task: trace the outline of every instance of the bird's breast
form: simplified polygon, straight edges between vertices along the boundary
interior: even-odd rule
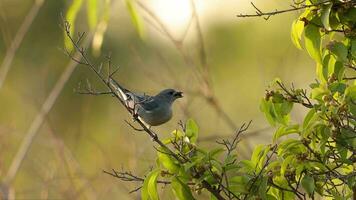
[[[146,123],[152,126],[157,126],[162,124],[168,121],[172,118],[172,111],[170,106],[159,106],[161,107],[151,110],[146,110],[142,108],[139,108],[138,110],[138,114],[145,122]]]

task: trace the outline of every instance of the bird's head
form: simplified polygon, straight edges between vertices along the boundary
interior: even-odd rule
[[[173,103],[176,99],[181,98],[183,97],[183,93],[179,91],[177,91],[173,89],[166,89],[162,91],[156,96],[162,98],[166,100],[170,103]]]

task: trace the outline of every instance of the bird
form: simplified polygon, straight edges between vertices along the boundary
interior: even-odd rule
[[[125,106],[131,110],[134,116],[135,115],[149,127],[154,126],[158,126],[163,124],[169,121],[172,117],[173,113],[172,108],[172,104],[178,99],[183,97],[183,92],[172,89],[165,89],[160,92],[154,96],[150,96],[145,94],[140,94],[132,92],[122,86],[115,80],[112,77],[109,81],[109,85],[114,89],[117,95],[125,105]]]

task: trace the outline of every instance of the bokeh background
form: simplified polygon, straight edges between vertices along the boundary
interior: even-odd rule
[[[0,0],[0,73],[4,73],[4,62],[9,53],[13,56],[9,65],[9,69],[0,88],[0,173],[1,191],[14,199],[140,199],[139,192],[128,194],[141,183],[122,182],[101,171],[113,169],[130,171],[142,177],[155,163],[155,151],[153,142],[144,133],[136,132],[123,121],[132,119],[117,100],[109,96],[93,96],[81,95],[74,92],[80,82],[84,82],[88,79],[93,87],[99,90],[105,89],[88,68],[81,66],[76,67],[51,107],[38,131],[36,131],[28,149],[11,182],[7,183],[9,171],[18,151],[32,124],[62,73],[73,63],[63,52],[64,40],[61,15],[65,14],[72,2],[68,0]],[[185,98],[178,101],[174,106],[174,116],[169,123],[153,128],[161,138],[168,137],[171,131],[179,127],[178,122],[192,117],[200,126],[200,145],[205,148],[212,148],[218,138],[226,138],[233,135],[234,128],[253,119],[251,127],[238,149],[241,159],[248,158],[254,145],[270,143],[274,129],[270,128],[259,108],[259,103],[269,83],[276,77],[296,87],[307,87],[306,83],[313,81],[314,69],[312,60],[303,52],[296,49],[290,41],[290,26],[297,13],[290,13],[272,17],[267,21],[261,18],[236,18],[237,13],[256,13],[248,0],[194,0],[205,49],[211,87],[218,101],[223,114],[219,113],[200,92],[201,84],[193,74],[195,69],[201,67],[199,33],[196,20],[192,19],[192,5],[190,0],[141,0],[140,2],[154,14],[177,41],[186,34],[181,50],[176,47],[148,12],[134,2],[135,8],[142,23],[143,31],[138,33],[124,0],[110,0],[109,19],[100,49],[87,49],[92,62],[98,65],[105,60],[106,55],[111,55],[113,65],[121,67],[115,77],[119,82],[132,90],[154,94],[163,88],[172,87],[185,92]],[[283,0],[254,0],[255,5],[265,11],[270,10],[288,8],[291,2]],[[90,32],[87,21],[86,7],[84,2],[73,25],[76,31]],[[11,45],[19,32],[25,37],[19,42],[17,50],[11,53]],[[292,116],[292,121],[300,121],[304,112],[298,106]],[[162,187],[162,199],[174,199],[173,195]],[[24,29],[20,29],[22,22],[32,16],[34,20]],[[103,9],[103,1],[98,1],[98,10]],[[197,197],[205,200],[206,196],[202,195]],[[182,52],[188,58],[189,62],[182,56]]]

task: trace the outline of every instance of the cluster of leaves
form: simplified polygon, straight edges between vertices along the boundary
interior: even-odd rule
[[[267,198],[268,177],[263,175],[264,170],[271,160],[271,156],[276,149],[275,147],[267,146],[262,145],[256,148],[250,160],[239,160],[235,150],[238,142],[240,134],[247,130],[250,124],[244,124],[237,132],[233,140],[227,140],[217,141],[219,146],[208,151],[201,148],[197,147],[196,143],[198,135],[198,127],[193,120],[188,120],[186,124],[182,127],[182,131],[176,130],[172,132],[172,137],[165,140],[164,143],[168,146],[157,148],[157,165],[148,174],[144,180],[141,190],[142,200],[155,200],[159,199],[157,188],[157,184],[169,184],[175,196],[180,200],[195,199],[193,194],[199,195],[203,190],[208,188],[212,199],[247,199],[256,196]],[[167,150],[166,147],[174,150]]]
[[[353,75],[356,68],[356,10],[354,1],[310,1],[306,0],[305,5],[319,5],[308,7],[292,25],[292,40],[296,47],[302,49],[301,40],[304,39],[304,45],[307,52],[316,61],[316,74],[318,80],[310,85],[311,91],[310,95],[303,89],[287,88],[279,79],[275,80],[272,86],[272,90],[266,92],[266,97],[262,100],[261,108],[269,122],[277,128],[273,138],[273,142],[279,142],[276,153],[276,159],[267,166],[266,172],[270,174],[269,181],[279,195],[274,195],[279,197],[283,194],[288,199],[305,198],[305,193],[312,197],[317,195],[334,199],[351,199],[356,191],[356,173],[355,169],[356,155],[356,86]],[[302,124],[293,124],[289,119],[289,114],[294,104],[303,105],[308,111]],[[282,136],[294,134],[288,139]]]
[[[297,48],[303,49],[302,41],[307,52],[316,61],[316,75],[318,80],[310,85],[311,89],[310,94],[304,89],[287,88],[280,80],[276,79],[261,103],[261,109],[270,123],[277,128],[273,138],[273,145],[259,145],[254,151],[250,160],[238,160],[234,151],[237,140],[219,142],[226,147],[207,151],[197,147],[196,142],[198,129],[195,123],[190,119],[181,131],[174,131],[171,138],[166,140],[165,144],[173,146],[175,150],[174,154],[179,155],[179,160],[162,148],[157,149],[157,167],[150,172],[145,179],[142,191],[142,198],[155,200],[159,198],[157,194],[157,183],[158,177],[170,180],[172,189],[178,199],[193,199],[193,191],[199,194],[207,183],[214,189],[212,195],[213,199],[304,199],[319,196],[332,199],[350,199],[356,192],[356,173],[355,169],[356,151],[356,82],[352,82],[356,77],[352,76],[356,70],[356,6],[354,1],[328,0],[304,0],[299,2],[295,1],[296,7],[305,7],[304,12],[293,22],[291,34],[293,42]],[[307,111],[302,124],[290,122],[290,113],[295,104],[303,106]]]

